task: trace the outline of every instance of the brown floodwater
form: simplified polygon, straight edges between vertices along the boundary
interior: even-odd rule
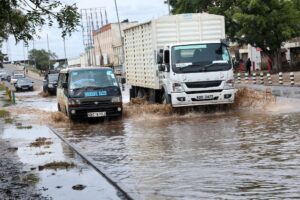
[[[207,199],[222,198],[226,199],[275,198],[281,199],[298,198],[300,194],[300,117],[300,113],[282,114],[270,114],[250,113],[242,112],[211,114],[195,114],[185,117],[173,117],[157,119],[139,119],[120,121],[113,121],[95,124],[74,125],[67,129],[61,129],[70,140],[83,149],[99,166],[103,167],[127,187],[136,191],[145,199]]]
[[[264,104],[259,107],[251,103],[249,107],[219,112],[204,112],[190,113],[183,115],[173,114],[169,116],[161,116],[140,112],[133,117],[129,117],[122,120],[106,120],[99,122],[87,123],[65,123],[57,125],[57,130],[65,136],[70,141],[78,146],[86,154],[95,161],[98,166],[103,168],[128,188],[135,191],[144,199],[265,199],[296,199],[300,197],[300,119],[299,100],[279,98],[272,105]],[[33,103],[27,100],[27,105]]]

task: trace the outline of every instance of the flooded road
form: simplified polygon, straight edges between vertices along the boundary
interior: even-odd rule
[[[300,130],[300,113],[288,114],[270,115],[254,113],[232,113],[230,114],[210,114],[198,116],[140,120],[129,120],[113,122],[96,125],[75,125],[66,130],[62,130],[68,138],[79,146],[101,166],[105,167],[109,172],[128,187],[134,189],[145,199],[206,199],[223,198],[227,199],[274,198],[283,199],[300,197]]]
[[[96,123],[69,123],[56,125],[56,129],[91,158],[95,161],[97,165],[103,168],[128,188],[135,191],[144,199],[158,200],[163,199],[298,199],[300,194],[300,123],[299,100],[277,99],[278,105],[268,110],[264,108],[248,111],[247,109],[216,113],[190,113],[185,115],[159,116],[148,114],[117,120],[107,121]],[[51,100],[39,109],[44,110],[55,110],[56,103]],[[32,106],[31,100],[25,100],[25,105]],[[42,104],[36,102],[37,107]]]

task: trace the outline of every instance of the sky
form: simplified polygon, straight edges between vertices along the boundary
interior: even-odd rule
[[[158,17],[168,15],[168,8],[166,4],[164,4],[164,0],[117,0],[118,7],[120,20],[128,19],[132,21],[144,22]],[[45,25],[42,30],[39,34],[40,38],[35,37],[34,44],[30,40],[28,49],[29,51],[33,48],[33,44],[35,49],[47,49],[47,34],[49,39],[49,47],[50,51],[55,52],[59,58],[64,58],[64,45],[63,40],[61,37],[61,32],[58,28],[54,27],[50,28]],[[64,3],[71,4],[76,3],[78,8],[81,9],[103,7],[106,9],[109,23],[112,22],[117,22],[117,19],[115,7],[114,0],[60,0]],[[66,46],[66,58],[74,58],[79,57],[80,53],[84,52],[83,42],[81,28],[79,25],[78,31],[73,33],[71,37],[66,38],[65,42]],[[23,41],[16,45],[14,38],[10,36],[8,43],[4,43],[2,48],[3,52],[8,53],[11,60],[22,60],[27,58],[27,48],[23,46]]]

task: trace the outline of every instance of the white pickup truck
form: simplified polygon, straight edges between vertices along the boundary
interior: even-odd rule
[[[174,107],[192,106],[216,104],[229,104],[234,102],[235,95],[233,69],[232,63],[228,49],[228,45],[225,41],[225,24],[223,16],[207,14],[184,14],[180,15],[167,16],[128,28],[124,30],[125,62],[125,66],[127,82],[131,85],[130,94],[130,98],[141,97],[146,97],[151,101],[170,104]]]

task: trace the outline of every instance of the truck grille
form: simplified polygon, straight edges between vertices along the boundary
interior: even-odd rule
[[[222,81],[203,81],[201,82],[187,82],[185,83],[188,88],[204,88],[215,87],[219,87],[221,85]]]
[[[188,94],[194,94],[209,93],[219,93],[223,91],[224,90],[205,90],[203,91],[189,91],[185,93]]]

